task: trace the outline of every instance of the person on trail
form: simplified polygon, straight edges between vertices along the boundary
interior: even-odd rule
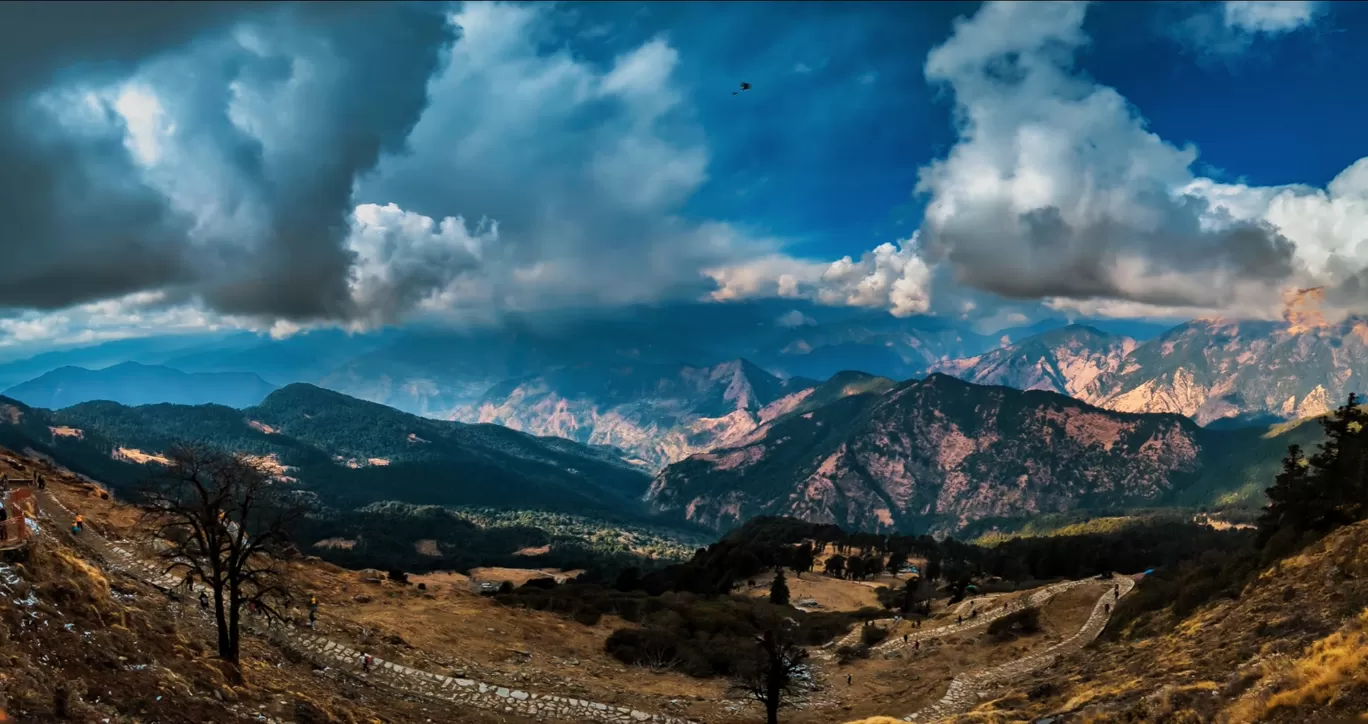
[[[1111,605],[1111,603],[1104,604],[1104,613],[1109,614],[1110,612]]]
[[[5,541],[7,534],[7,530],[6,526],[2,525],[8,518],[8,514],[2,502],[0,504],[0,541]]]
[[[909,635],[905,633],[903,636],[903,642],[905,646],[908,643]]]
[[[192,592],[194,587],[194,571],[187,571],[184,579],[183,586],[188,592]]]
[[[84,525],[84,520],[82,515],[78,514],[74,517],[73,528],[78,532],[83,531]]]
[[[919,651],[920,645],[920,640],[916,640],[918,641],[913,642],[913,645],[914,651]]]
[[[962,615],[958,615],[957,618],[957,624],[962,624],[964,619]]]
[[[310,609],[311,613],[316,613],[319,605],[318,600],[315,596],[311,596],[309,604]]]
[[[970,617],[972,618],[976,618],[978,614],[978,613],[976,609],[971,609],[971,612]]]
[[[312,630],[316,630],[317,610],[311,610],[309,616],[309,628]]]
[[[847,676],[847,682],[848,686],[854,685],[851,683],[853,682],[852,675],[848,673]]]
[[[369,673],[373,660],[371,655],[367,653],[363,655],[362,662],[362,667],[364,672]]]
[[[209,600],[206,593],[202,591],[199,598],[200,604],[203,610],[208,610],[209,606]]]
[[[46,480],[40,473],[35,473],[35,477],[36,487],[41,491],[46,489]]]

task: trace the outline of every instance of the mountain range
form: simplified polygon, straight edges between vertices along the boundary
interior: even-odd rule
[[[162,365],[146,365],[135,362],[126,362],[95,370],[72,366],[62,367],[5,390],[3,395],[35,407],[58,409],[89,401],[106,400],[133,406],[163,402],[187,405],[216,404],[240,408],[256,405],[277,388],[252,372],[212,372],[188,373]]]
[[[680,365],[627,364],[579,365],[529,377],[511,379],[488,390],[478,402],[456,413],[454,419],[470,422],[492,423],[541,435],[553,435],[585,443],[618,447],[656,469],[692,454],[737,440],[782,411],[781,399],[815,386],[817,382],[801,378],[781,379],[742,359],[707,367]]]
[[[1208,319],[1184,323],[1145,343],[1079,325],[1049,331],[978,356],[935,364],[931,368],[972,382],[1056,391],[1115,411],[1173,413],[1188,416],[1200,424],[1268,423],[1324,414],[1344,401],[1349,392],[1365,392],[1362,380],[1368,378],[1368,323],[1358,320],[1312,325]]]
[[[1181,415],[1122,413],[1098,408],[1057,393],[970,384],[940,373],[900,384],[850,372],[812,390],[787,413],[762,425],[738,443],[692,456],[665,468],[655,478],[646,497],[653,508],[721,531],[757,515],[782,515],[873,530],[957,530],[971,523],[1061,513],[1172,506],[1257,508],[1288,443],[1312,444],[1320,431],[1310,423],[1269,429],[1210,430]]]
[[[378,501],[397,500],[416,504],[502,506],[640,517],[640,498],[650,480],[646,472],[623,461],[616,451],[589,447],[558,438],[541,438],[493,425],[469,425],[420,417],[299,382],[272,392],[258,405],[240,410],[224,406],[159,404],[131,407],[108,401],[88,402],[52,412],[0,397],[0,445],[49,455],[76,471],[129,490],[148,475],[143,463],[155,463],[176,442],[200,441],[257,458],[281,479],[311,493],[326,508],[350,509]]]

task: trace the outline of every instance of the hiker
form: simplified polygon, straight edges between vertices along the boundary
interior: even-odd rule
[[[964,619],[962,615],[958,615],[957,618],[957,624],[962,624]]]
[[[194,584],[194,571],[187,571],[184,580],[183,585],[187,592],[193,592]]]
[[[905,633],[903,636],[903,642],[905,646],[908,643],[909,635]]]
[[[363,655],[362,662],[362,667],[364,672],[369,673],[372,663],[372,656],[368,653]]]
[[[854,685],[851,683],[853,682],[852,675],[848,673],[847,676],[847,682],[848,686]]]
[[[919,651],[920,645],[920,640],[916,640],[913,644],[914,651]]]
[[[317,613],[316,609],[310,611],[309,616],[309,628],[312,630],[316,630],[316,623]]]
[[[84,523],[83,515],[77,514],[74,519],[73,523],[73,527],[76,532],[79,532],[83,531]]]
[[[7,527],[2,524],[7,520],[8,514],[2,502],[0,504],[0,541],[6,540],[7,532]]]
[[[311,613],[316,613],[319,605],[318,600],[315,596],[311,596],[309,604],[310,609]]]
[[[209,600],[206,593],[202,591],[199,598],[200,604],[202,608],[207,611],[209,607]]]
[[[1104,604],[1104,613],[1109,614],[1110,612],[1111,605],[1111,603]]]

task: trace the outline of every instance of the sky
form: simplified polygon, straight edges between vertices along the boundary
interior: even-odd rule
[[[1290,290],[1323,285],[1331,314],[1368,313],[1368,96],[1358,91],[1358,69],[1368,66],[1368,5],[1324,2],[1124,3],[467,3],[282,3],[0,5],[0,264],[0,345],[42,345],[211,328],[268,330],[278,336],[321,325],[360,330],[403,324],[496,324],[507,314],[559,310],[611,310],[641,304],[769,299],[1018,324],[1052,314],[1144,318],[1210,315],[1276,319]]]

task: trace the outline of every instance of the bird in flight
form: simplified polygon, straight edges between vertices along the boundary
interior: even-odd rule
[[[741,92],[747,91],[751,89],[751,84],[747,82],[741,82],[740,85],[740,91],[733,91],[733,95],[737,95]]]

